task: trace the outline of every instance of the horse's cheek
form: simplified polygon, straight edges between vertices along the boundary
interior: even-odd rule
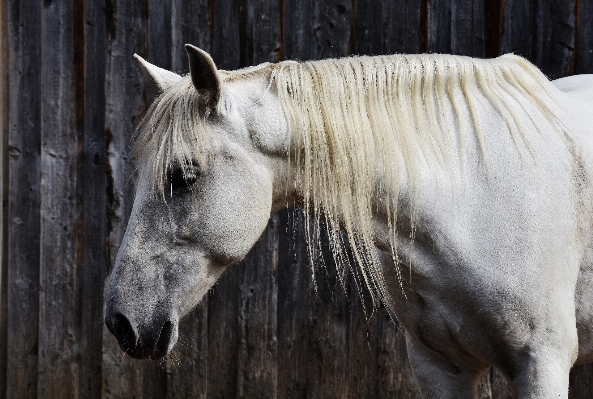
[[[202,216],[198,222],[198,234],[205,249],[222,263],[228,264],[236,262],[243,258],[255,243],[266,227],[271,212],[272,192],[272,185],[270,176],[263,171],[257,168],[246,171],[234,171],[231,178],[224,184],[215,185],[214,189],[208,190],[208,194],[203,200],[204,212],[200,212]]]

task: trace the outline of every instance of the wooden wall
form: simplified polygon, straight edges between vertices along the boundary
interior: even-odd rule
[[[593,3],[589,0],[325,0],[8,0],[0,2],[0,106],[2,185],[0,297],[0,398],[388,398],[418,398],[418,393],[407,366],[402,334],[382,309],[366,321],[355,289],[340,287],[331,265],[316,274],[319,290],[314,292],[302,232],[302,214],[287,210],[271,218],[268,229],[246,259],[229,270],[196,310],[180,324],[180,342],[168,362],[138,361],[123,355],[102,323],[103,289],[113,264],[132,204],[133,176],[128,144],[132,133],[153,95],[132,55],[136,52],[159,66],[179,72],[188,72],[183,44],[191,43],[209,51],[220,68],[230,69],[280,59],[305,60],[359,54],[438,52],[490,57],[512,51],[527,57],[552,78],[578,73],[593,73]],[[571,375],[571,398],[593,398],[593,366],[577,367]],[[507,398],[511,396],[500,374],[491,371],[482,380],[481,398]]]

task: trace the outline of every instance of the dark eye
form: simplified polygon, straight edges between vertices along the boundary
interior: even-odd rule
[[[197,180],[199,176],[199,168],[195,165],[191,164],[183,168],[179,165],[175,165],[170,169],[169,176],[169,182],[172,190],[180,190],[189,189]]]

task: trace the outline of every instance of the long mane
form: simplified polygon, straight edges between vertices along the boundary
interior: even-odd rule
[[[414,235],[415,201],[418,195],[419,167],[420,159],[431,165],[450,161],[452,148],[463,150],[470,140],[476,142],[485,160],[488,150],[485,146],[484,133],[478,119],[478,110],[484,98],[499,113],[516,143],[528,147],[522,133],[522,120],[532,117],[526,109],[515,109],[518,105],[533,104],[551,124],[555,121],[554,114],[547,105],[549,81],[539,70],[521,57],[507,54],[492,61],[445,55],[395,55],[371,57],[366,56],[299,63],[291,62],[277,64],[275,73],[276,85],[294,142],[290,146],[298,151],[291,154],[297,170],[297,183],[303,190],[303,205],[306,213],[323,216],[333,255],[339,265],[350,265],[344,248],[349,247],[357,264],[358,282],[385,301],[389,301],[373,235],[373,208],[377,197],[386,206],[391,252],[395,265],[399,263],[395,242],[401,178],[407,175],[410,200],[409,209],[412,240]],[[314,252],[320,236],[320,224],[305,218],[305,227],[310,253]],[[345,245],[342,231],[347,233],[349,246]],[[461,112],[470,115],[469,125]]]

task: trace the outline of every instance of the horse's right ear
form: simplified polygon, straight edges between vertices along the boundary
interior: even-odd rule
[[[160,90],[162,92],[168,89],[182,79],[182,77],[174,73],[164,69],[158,67],[148,62],[138,55],[134,53],[134,57],[139,61],[143,68],[153,80]]]
[[[214,62],[208,53],[190,44],[186,44],[185,47],[189,60],[190,75],[195,88],[211,109],[216,109],[217,104],[220,99],[221,91],[221,83]]]

